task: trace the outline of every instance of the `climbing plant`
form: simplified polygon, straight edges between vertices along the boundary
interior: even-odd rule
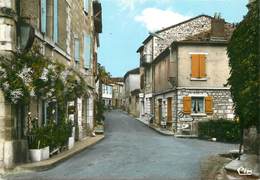
[[[28,104],[31,97],[35,97],[43,99],[49,101],[57,101],[62,105],[66,101],[73,100],[77,97],[81,97],[86,93],[88,88],[84,79],[81,74],[72,68],[66,66],[62,64],[57,62],[53,62],[52,60],[45,57],[36,52],[24,54],[15,54],[11,57],[0,57],[0,87],[8,101],[13,104],[21,103]]]

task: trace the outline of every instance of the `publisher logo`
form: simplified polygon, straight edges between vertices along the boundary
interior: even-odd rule
[[[239,167],[237,170],[238,174],[242,176],[249,176],[253,174],[253,173],[252,169],[247,168],[243,167]]]

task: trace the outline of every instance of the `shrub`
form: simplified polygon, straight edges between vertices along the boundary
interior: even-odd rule
[[[215,138],[219,141],[226,142],[239,142],[240,140],[240,130],[239,123],[235,122],[237,121],[232,121],[224,119],[216,119],[214,120],[202,121],[198,122],[198,132],[199,138],[206,139]]]

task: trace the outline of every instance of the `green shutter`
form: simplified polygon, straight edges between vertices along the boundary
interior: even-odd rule
[[[75,39],[75,45],[74,49],[75,47],[74,53],[74,57],[76,62],[79,62],[80,58],[80,43],[78,39]]]
[[[87,12],[88,12],[88,0],[84,0],[84,11]]]
[[[54,0],[53,13],[54,11],[53,18],[53,26],[54,24],[53,31],[53,40],[56,44],[58,41],[58,0]]]
[[[90,49],[91,45],[91,41],[90,36],[86,35],[84,37],[84,67],[86,68],[90,68],[91,66],[91,62],[90,64],[91,58],[91,47]]]
[[[47,19],[46,11],[47,13],[46,8],[46,0],[41,0],[41,31],[42,33],[46,33],[46,17]]]

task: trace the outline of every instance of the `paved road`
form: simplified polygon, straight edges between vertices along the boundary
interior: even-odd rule
[[[225,152],[231,149],[237,148],[237,146],[228,144],[203,141],[195,139],[178,139],[171,136],[164,136],[159,134],[148,128],[144,125],[130,117],[124,113],[118,111],[114,111],[106,114],[106,138],[102,141],[50,170],[42,172],[21,174],[13,176],[9,176],[8,179],[94,179],[107,179],[111,180],[122,179],[154,179],[158,180],[171,179],[183,180],[190,179],[195,180],[200,178],[200,159],[211,154]]]

